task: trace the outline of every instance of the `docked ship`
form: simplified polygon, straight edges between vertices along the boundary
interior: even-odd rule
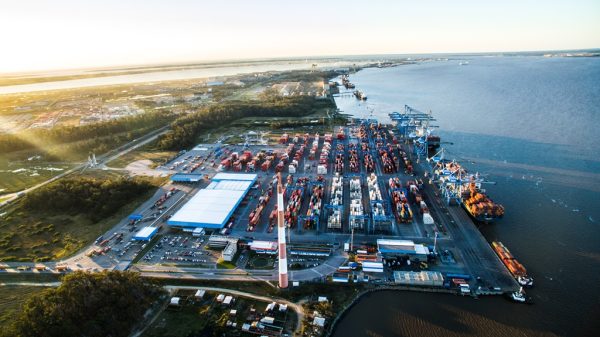
[[[367,100],[367,96],[361,91],[359,90],[357,90],[353,93],[356,98],[363,101]]]
[[[440,148],[441,140],[440,136],[431,134],[428,134],[426,140],[427,140],[428,152],[428,156],[430,157],[437,153],[438,149]]]
[[[490,222],[495,219],[503,217],[504,213],[504,207],[501,205],[494,202],[484,193],[481,190],[476,183],[470,183],[468,189],[462,193],[462,204],[463,206],[471,217],[480,222]]]
[[[529,287],[533,286],[533,278],[527,275],[527,272],[524,266],[517,261],[512,255],[508,249],[500,242],[493,241],[491,245],[500,258],[503,263],[515,278],[520,285]]]
[[[343,75],[341,78],[343,86],[347,89],[354,89],[355,87],[355,85],[349,81],[349,79],[348,75]]]

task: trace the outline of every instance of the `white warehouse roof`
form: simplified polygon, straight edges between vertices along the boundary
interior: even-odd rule
[[[212,179],[212,181],[228,180],[245,181],[254,181],[258,175],[254,174],[248,174],[228,173],[217,173]]]
[[[187,227],[222,228],[231,216],[256,179],[257,174],[241,174],[219,173],[213,179],[210,185],[206,188],[199,191],[177,212],[168,220],[168,224],[176,226]]]

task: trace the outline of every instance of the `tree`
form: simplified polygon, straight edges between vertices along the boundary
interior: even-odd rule
[[[142,278],[137,273],[113,271],[99,273],[76,272],[64,277],[61,285],[55,289],[49,289],[29,299],[24,305],[10,330],[4,332],[7,336],[34,337],[58,337],[81,336],[98,337],[111,336],[115,337],[128,336],[133,326],[142,319],[148,308],[164,293],[163,289],[154,283]]]

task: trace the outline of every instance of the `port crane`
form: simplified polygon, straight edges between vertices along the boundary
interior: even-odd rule
[[[431,122],[435,121],[430,110],[426,113],[405,105],[404,113],[394,112],[388,115],[394,121],[402,138],[407,141],[413,139],[414,153],[420,156],[428,157],[429,146],[428,141],[428,136],[430,136],[434,128],[439,127],[436,125],[431,125]]]
[[[439,182],[440,191],[448,205],[455,201],[460,204],[464,192],[468,191],[471,186],[475,186],[477,189],[481,189],[481,184],[496,184],[495,182],[487,181],[477,172],[473,174],[468,172],[455,160],[450,161],[445,159],[446,150],[442,147],[439,152],[426,160],[431,164],[433,178]]]

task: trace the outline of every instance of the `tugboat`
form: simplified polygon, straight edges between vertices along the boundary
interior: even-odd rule
[[[365,101],[367,100],[367,96],[361,91],[359,90],[357,90],[353,93],[356,98],[360,100]]]
[[[519,290],[510,294],[510,298],[514,301],[520,303],[525,303],[527,300],[526,296],[525,298],[525,293],[522,287]]]

